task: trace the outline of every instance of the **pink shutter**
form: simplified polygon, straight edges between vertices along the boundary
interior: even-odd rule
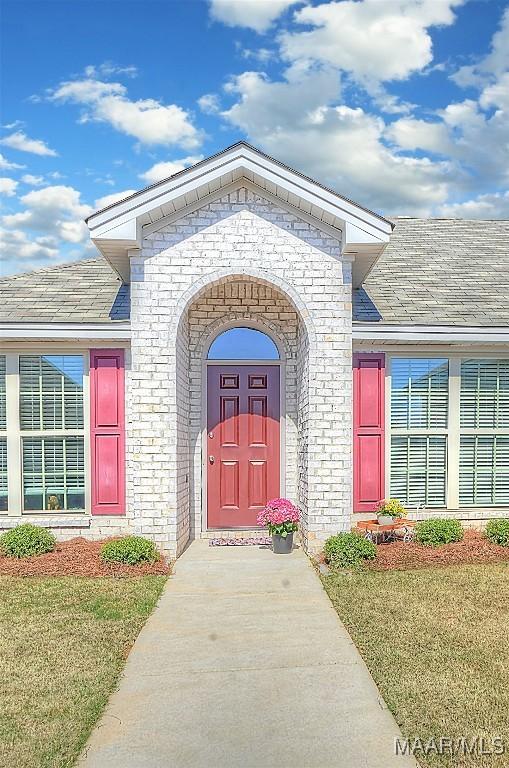
[[[384,431],[385,427],[385,355],[372,353],[355,353],[353,362],[354,460],[354,512],[370,512],[375,510],[377,504],[385,495]]]
[[[92,508],[92,515],[125,515],[125,431],[124,378],[124,349],[97,349],[90,351],[90,381]]]

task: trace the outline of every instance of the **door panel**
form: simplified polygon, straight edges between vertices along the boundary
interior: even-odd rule
[[[280,366],[248,365],[244,366],[215,365],[207,367],[207,524],[209,528],[255,527],[258,513],[268,500],[280,496]]]

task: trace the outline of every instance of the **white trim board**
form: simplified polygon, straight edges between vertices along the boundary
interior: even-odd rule
[[[368,324],[353,324],[352,328],[353,341],[391,342],[410,342],[417,341],[421,342],[452,343],[504,343],[509,344],[509,327],[478,327],[426,325],[428,326],[410,325]]]
[[[98,340],[125,341],[130,340],[131,336],[130,322],[118,321],[110,323],[43,323],[21,322],[6,322],[0,323],[0,338],[6,340],[14,339],[19,340],[25,339],[58,340],[62,339],[75,340]]]

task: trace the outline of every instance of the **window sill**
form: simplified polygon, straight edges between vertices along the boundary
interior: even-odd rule
[[[62,515],[58,516],[52,515],[47,515],[47,513],[31,514],[25,514],[12,516],[6,514],[0,518],[0,529],[7,529],[13,528],[22,523],[32,523],[42,527],[54,528],[89,528],[91,523],[91,518],[87,515]]]

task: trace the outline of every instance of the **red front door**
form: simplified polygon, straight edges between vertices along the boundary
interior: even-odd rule
[[[207,390],[208,411],[206,447],[208,514],[208,528],[231,528],[256,526],[257,514],[267,501],[280,495],[280,366],[250,365],[208,365]]]

